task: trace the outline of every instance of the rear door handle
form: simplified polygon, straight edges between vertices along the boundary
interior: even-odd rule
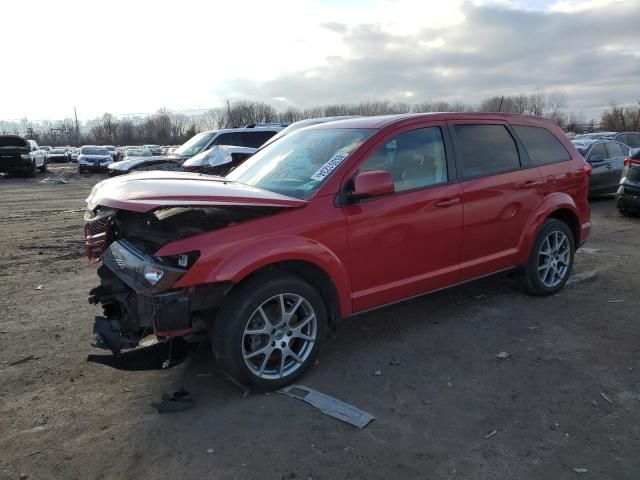
[[[460,199],[461,198],[457,197],[456,198],[452,198],[444,199],[436,203],[435,204],[436,207],[441,208],[445,208],[456,205],[460,203]]]
[[[541,181],[537,180],[530,180],[521,184],[521,188],[529,189],[537,187],[541,185],[542,183]]]

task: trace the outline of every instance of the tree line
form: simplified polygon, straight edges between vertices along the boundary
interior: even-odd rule
[[[567,100],[565,95],[559,92],[546,93],[542,88],[527,94],[488,97],[477,104],[458,102],[433,101],[417,103],[392,102],[387,100],[371,101],[349,104],[333,104],[304,109],[290,107],[281,111],[264,102],[244,100],[228,101],[222,106],[191,115],[173,112],[163,108],[150,115],[120,118],[108,113],[89,121],[79,122],[71,118],[56,121],[32,122],[25,118],[18,122],[0,121],[0,134],[16,134],[32,138],[42,145],[71,145],[94,144],[132,145],[150,144],[173,145],[182,143],[200,131],[240,127],[261,123],[289,123],[310,118],[350,115],[366,116],[405,113],[448,112],[501,112],[541,116],[554,119],[564,130],[579,133],[598,130],[635,131],[640,130],[640,99],[636,105],[620,106],[612,102],[610,106],[602,112],[599,124],[592,120],[587,122],[583,114],[567,111]]]

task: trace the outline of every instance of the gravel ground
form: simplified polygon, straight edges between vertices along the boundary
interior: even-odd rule
[[[243,396],[243,392],[223,378],[205,345],[187,355],[182,363],[161,371],[166,344],[129,354],[124,362],[90,346],[92,321],[99,308],[87,304],[87,292],[96,282],[95,268],[83,258],[82,212],[86,195],[102,175],[76,175],[71,165],[53,165],[49,173],[33,179],[0,178],[0,479],[204,479],[383,479],[581,479],[640,479],[640,347],[638,218],[620,217],[611,198],[592,202],[593,233],[586,252],[577,256],[572,284],[552,298],[534,298],[524,295],[510,278],[499,275],[344,321],[321,354],[319,363],[300,382],[351,403],[377,416],[363,431],[324,415],[302,401],[277,394]],[[149,403],[182,386],[193,393],[196,407],[186,412],[159,415]],[[64,176],[69,183],[57,185],[39,183],[43,178]]]

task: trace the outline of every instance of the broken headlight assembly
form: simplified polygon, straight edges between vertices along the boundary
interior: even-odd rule
[[[171,289],[175,284],[187,271],[197,258],[198,254],[194,252],[167,257],[148,257],[136,249],[126,241],[117,241],[112,243],[102,256],[103,262],[130,287],[140,293],[161,293]]]

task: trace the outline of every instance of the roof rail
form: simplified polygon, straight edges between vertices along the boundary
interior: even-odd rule
[[[246,125],[246,126],[242,128],[252,128],[271,127],[285,127],[289,125],[290,124],[286,123],[273,122],[271,123],[259,123]]]

